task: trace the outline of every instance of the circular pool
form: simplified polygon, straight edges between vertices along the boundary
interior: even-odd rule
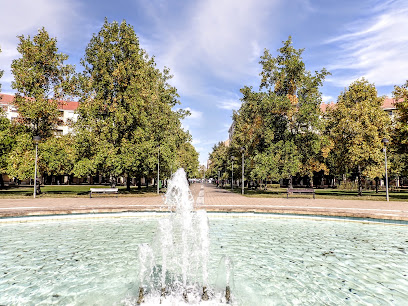
[[[209,214],[209,233],[210,239],[208,277],[210,285],[215,287],[220,271],[220,261],[228,255],[233,265],[231,286],[232,304],[239,305],[332,305],[351,304],[355,305],[380,304],[405,305],[408,298],[408,225],[342,219],[256,214]],[[156,235],[159,220],[168,217],[166,213],[131,213],[123,214],[71,216],[65,217],[13,218],[0,220],[0,305],[36,305],[40,304],[77,305],[124,305],[135,304],[139,289],[138,276],[140,265],[138,261],[138,249],[141,244],[150,243]],[[213,299],[211,304],[216,304],[221,300]]]

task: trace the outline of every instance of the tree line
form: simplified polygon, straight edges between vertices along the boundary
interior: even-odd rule
[[[388,114],[381,107],[385,97],[378,97],[375,85],[363,78],[356,80],[340,94],[335,104],[328,106],[325,112],[321,112],[322,95],[319,90],[325,79],[330,73],[325,69],[313,73],[307,70],[302,59],[303,49],[295,49],[289,36],[274,58],[267,49],[259,60],[262,67],[259,90],[246,86],[241,89],[242,96],[240,109],[233,112],[232,137],[228,146],[221,142],[215,145],[210,155],[210,165],[206,175],[216,178],[230,179],[232,164],[235,178],[241,178],[241,157],[243,153],[245,162],[244,169],[246,179],[261,182],[275,182],[285,179],[291,188],[294,178],[303,180],[303,184],[313,186],[317,179],[329,175],[344,181],[348,178],[355,178],[358,182],[359,195],[362,195],[362,179],[370,178],[376,181],[384,175],[384,138],[389,140],[388,149],[392,175],[397,176],[408,175],[408,123],[408,82],[404,85],[395,87],[393,94],[396,101],[397,114],[393,123]],[[233,164],[231,157],[239,161]]]
[[[11,122],[1,113],[0,118],[0,173],[23,180],[34,176],[34,151],[33,136],[40,136],[42,140],[38,147],[39,153],[39,173],[43,175],[71,175],[79,178],[100,175],[114,180],[120,176],[126,177],[128,189],[132,178],[137,178],[139,185],[142,177],[152,178],[157,176],[157,164],[160,163],[160,173],[163,178],[167,177],[179,167],[183,167],[190,177],[198,176],[198,154],[191,142],[191,135],[181,127],[181,120],[190,114],[187,110],[176,109],[179,102],[176,88],[168,84],[171,77],[168,67],[161,70],[157,68],[154,58],[149,56],[140,46],[139,40],[132,26],[125,21],[109,23],[106,18],[101,30],[93,36],[86,48],[85,55],[81,61],[82,71],[77,73],[74,66],[66,64],[68,56],[58,51],[56,38],[51,37],[43,27],[34,37],[20,35],[17,49],[21,57],[12,61],[11,69],[14,79],[11,86],[16,92],[14,102],[19,114],[16,122]],[[76,121],[70,123],[73,133],[59,137],[55,137],[55,129],[61,123],[59,105],[68,99],[76,99],[79,103]]]

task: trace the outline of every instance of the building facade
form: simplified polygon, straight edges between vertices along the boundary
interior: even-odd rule
[[[60,136],[72,133],[72,129],[69,123],[76,122],[78,115],[76,114],[76,110],[79,106],[79,102],[73,101],[60,101],[58,109],[60,113],[59,117],[62,123],[56,128],[55,133],[56,136]],[[17,119],[19,115],[16,107],[13,103],[14,99],[14,95],[6,94],[0,94],[0,108],[4,111],[7,118],[12,122]]]

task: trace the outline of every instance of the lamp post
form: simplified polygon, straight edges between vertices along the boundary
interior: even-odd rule
[[[383,149],[385,156],[385,174],[386,192],[386,200],[389,201],[388,181],[387,164],[387,156],[386,147],[389,142],[390,141],[386,138],[383,138],[382,141],[384,143],[384,147]]]
[[[235,157],[233,156],[231,156],[232,166],[231,170],[232,172],[231,187],[232,191],[233,189],[233,164]]]
[[[245,148],[243,147],[241,147],[242,159],[242,181],[241,186],[242,184],[241,188],[242,186],[241,194],[244,195],[244,156]]]
[[[36,198],[37,188],[36,179],[37,181],[37,163],[38,149],[38,145],[41,140],[41,137],[39,136],[34,136],[33,138],[33,142],[35,145],[35,163],[34,180],[34,187],[33,198]]]
[[[157,172],[157,194],[159,194],[159,188],[160,180],[159,182],[160,168],[160,159],[159,161],[160,154],[159,156],[160,152],[160,144],[158,147],[158,157]]]

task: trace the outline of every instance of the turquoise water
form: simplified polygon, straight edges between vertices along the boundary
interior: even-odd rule
[[[209,214],[211,244],[210,248],[209,279],[215,282],[219,269],[219,262],[224,255],[229,255],[234,265],[232,292],[234,305],[368,305],[372,304],[391,305],[406,305],[408,300],[408,226],[379,223],[369,223],[341,221],[313,218],[279,217],[267,215],[223,214]],[[138,295],[138,246],[143,243],[151,243],[155,236],[158,219],[166,216],[153,214],[136,214],[111,217],[51,220],[41,219],[31,222],[0,222],[0,305],[120,305],[131,304]]]

